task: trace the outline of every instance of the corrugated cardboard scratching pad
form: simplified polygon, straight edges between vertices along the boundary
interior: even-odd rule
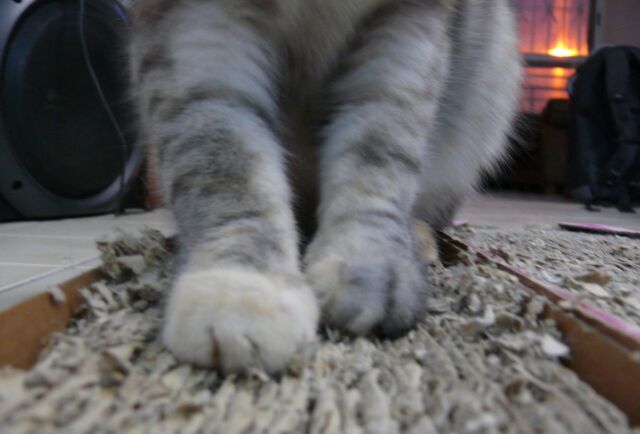
[[[106,279],[81,290],[87,304],[64,333],[57,334],[32,370],[20,371],[5,368],[0,373],[0,425],[2,433],[95,433],[99,432],[154,433],[418,433],[631,433],[624,415],[561,364],[570,354],[553,322],[540,317],[546,301],[534,296],[513,277],[488,265],[455,265],[448,268],[439,263],[424,267],[432,287],[429,311],[415,330],[395,341],[345,337],[334,331],[324,331],[315,352],[299,356],[280,378],[271,378],[256,369],[244,376],[222,377],[213,372],[178,363],[160,344],[158,337],[162,321],[162,306],[170,281],[172,258],[165,238],[152,230],[139,237],[126,236],[114,242],[101,244]]]

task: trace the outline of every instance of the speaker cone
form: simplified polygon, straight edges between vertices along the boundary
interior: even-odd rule
[[[103,211],[113,207],[117,191],[118,177],[122,174],[124,160],[130,174],[134,171],[131,160],[137,150],[132,146],[135,138],[126,133],[127,148],[123,150],[121,141],[102,104],[83,55],[78,23],[78,5],[76,0],[45,0],[35,2],[20,15],[5,46],[1,67],[0,102],[2,121],[0,128],[0,147],[10,148],[11,161],[3,164],[13,174],[12,179],[2,179],[2,189],[6,199],[23,214],[37,217],[58,214],[68,215]],[[119,124],[128,134],[131,115],[126,96],[124,57],[120,42],[126,30],[126,17],[118,4],[110,0],[87,0],[84,18],[85,37],[92,65],[112,111]]]

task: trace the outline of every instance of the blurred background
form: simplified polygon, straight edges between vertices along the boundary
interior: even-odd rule
[[[127,4],[111,0],[4,0],[0,7],[0,221],[54,218],[111,213],[127,208],[150,208],[159,203],[136,138],[128,98],[122,40],[128,29]],[[485,180],[487,190],[542,194],[580,201],[591,207],[604,203],[628,212],[638,198],[637,187],[640,180],[640,154],[637,150],[640,139],[640,54],[632,48],[640,45],[640,0],[511,0],[517,11],[521,37],[520,48],[526,65],[519,121],[513,136],[512,164],[497,176]],[[575,94],[570,98],[569,85],[575,82]]]
[[[0,0],[0,223],[0,310],[100,264],[95,239],[116,236],[120,231],[133,232],[149,226],[170,235],[176,230],[171,215],[164,208],[142,213],[159,205],[152,177],[148,172],[131,113],[122,40],[129,27],[127,4],[111,0]],[[519,120],[513,136],[511,162],[498,176],[485,179],[486,194],[468,199],[456,217],[473,225],[518,229],[569,222],[610,225],[640,230],[638,215],[631,213],[640,179],[640,36],[640,0],[512,0],[518,15],[521,38],[520,48],[526,65]],[[603,211],[595,214],[584,209],[582,205]]]
[[[605,47],[640,47],[640,2],[625,0],[513,0],[518,13],[520,33],[520,47],[526,66],[520,110],[522,114],[513,156],[516,163],[498,178],[488,182],[489,188],[571,197],[571,184],[581,181],[569,179],[573,174],[569,172],[571,139],[578,140],[571,130],[581,128],[572,123],[576,114],[572,113],[568,88],[571,80],[592,54]],[[607,79],[602,72],[591,84],[593,91]],[[634,93],[636,101],[640,90],[637,86],[629,91]],[[635,128],[639,129],[637,107],[635,107]],[[640,68],[628,72],[635,75],[637,83]],[[600,101],[593,101],[594,104],[606,104],[606,96]],[[574,143],[575,147],[586,145]],[[585,162],[572,162],[579,165]]]

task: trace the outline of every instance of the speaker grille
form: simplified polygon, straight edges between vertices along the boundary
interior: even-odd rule
[[[102,106],[83,59],[78,29],[78,10],[76,0],[60,0],[40,3],[22,19],[10,42],[4,64],[2,89],[3,111],[8,137],[18,160],[41,186],[59,196],[75,199],[90,197],[101,192],[115,180],[122,168],[122,149],[117,136]],[[130,115],[126,102],[124,69],[118,43],[124,30],[124,23],[116,8],[96,10],[89,4],[85,18],[85,32],[92,63],[111,107],[121,125],[126,125]]]

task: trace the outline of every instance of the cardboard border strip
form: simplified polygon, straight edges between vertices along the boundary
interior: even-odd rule
[[[47,344],[52,334],[65,329],[78,309],[84,302],[78,290],[94,282],[100,278],[101,274],[100,268],[96,267],[63,283],[59,287],[64,295],[64,300],[58,301],[49,293],[43,293],[30,298],[15,306],[5,311],[0,312],[0,366],[10,366],[21,369],[29,369],[36,363],[40,352]]]
[[[579,300],[566,290],[540,282],[526,273],[506,263],[496,255],[482,250],[453,236],[440,232],[440,240],[455,249],[472,254],[515,276],[524,286],[547,298],[551,302],[544,314],[555,321],[571,351],[571,358],[568,363],[568,367],[597,392],[613,403],[626,414],[633,426],[640,426],[640,356],[640,329],[616,317]],[[559,301],[568,301],[573,309],[567,312],[558,306]]]
[[[580,299],[568,291],[559,287],[541,282],[525,272],[508,264],[497,255],[480,249],[446,233],[439,234],[444,241],[460,249],[473,253],[484,260],[491,262],[499,268],[515,276],[526,286],[538,293],[543,295],[556,304],[562,301],[567,303],[575,312],[576,316],[593,326],[600,332],[610,337],[618,343],[631,351],[640,351],[640,327],[628,323],[612,314],[603,311]]]

